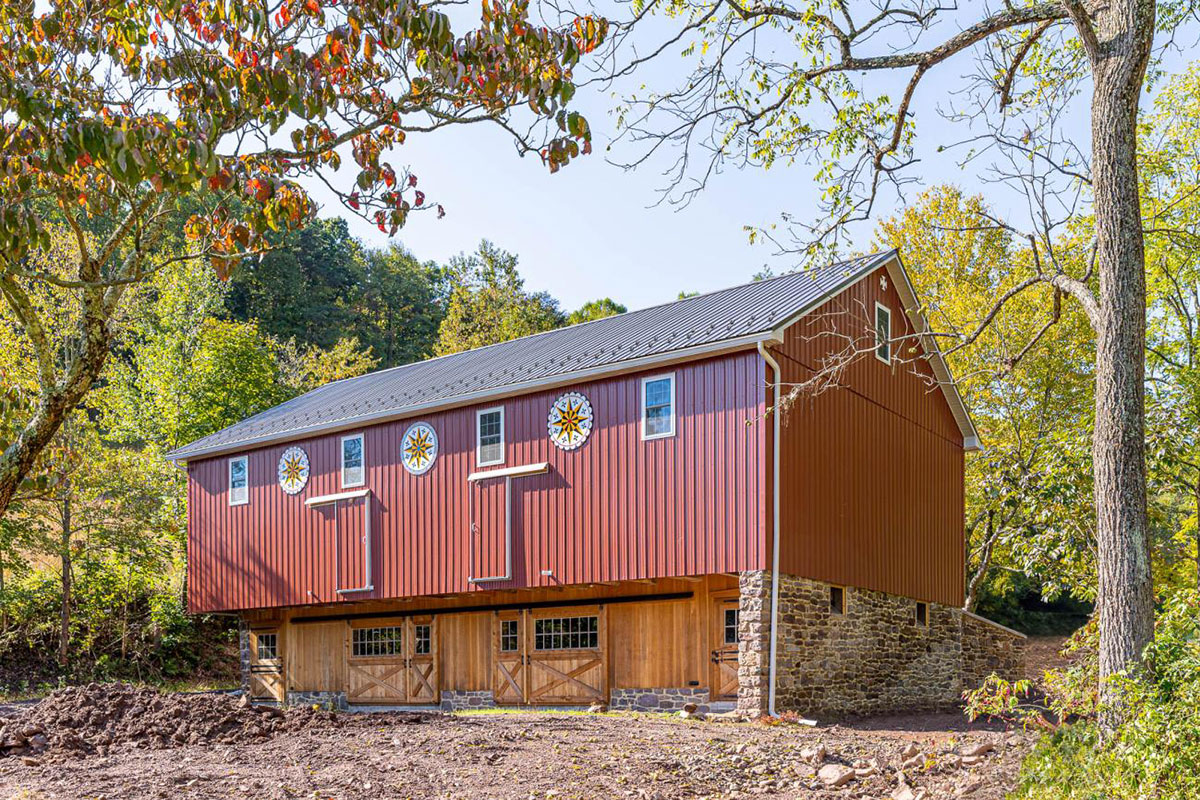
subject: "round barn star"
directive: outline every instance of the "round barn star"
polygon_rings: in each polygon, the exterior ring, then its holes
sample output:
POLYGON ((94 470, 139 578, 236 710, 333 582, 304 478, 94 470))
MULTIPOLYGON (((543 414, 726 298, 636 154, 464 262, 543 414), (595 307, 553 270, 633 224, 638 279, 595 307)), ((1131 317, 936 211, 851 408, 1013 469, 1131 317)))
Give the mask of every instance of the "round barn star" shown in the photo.
POLYGON ((406 432, 402 440, 401 447, 402 462, 406 470, 412 474, 417 475, 422 474, 430 469, 436 459, 438 447, 436 432, 428 423, 419 422, 412 425, 406 432))
POLYGON ((278 465, 277 474, 279 485, 286 494, 297 494, 305 487, 310 473, 310 464, 306 453, 301 447, 289 447, 281 456, 278 465))
POLYGON ((566 450, 576 449, 586 441, 594 424, 594 413, 589 401, 584 395, 576 392, 569 392, 559 397, 552 406, 548 418, 548 430, 551 440, 560 448, 566 450))

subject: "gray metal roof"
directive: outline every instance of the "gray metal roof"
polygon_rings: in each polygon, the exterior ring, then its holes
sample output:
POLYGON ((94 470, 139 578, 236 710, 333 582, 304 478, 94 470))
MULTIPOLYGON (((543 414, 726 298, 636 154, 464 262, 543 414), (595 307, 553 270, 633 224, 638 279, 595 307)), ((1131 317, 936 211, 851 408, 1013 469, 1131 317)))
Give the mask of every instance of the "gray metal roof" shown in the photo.
POLYGON ((175 450, 168 458, 183 460, 406 415, 573 377, 583 377, 635 366, 637 362, 665 356, 699 354, 767 334, 894 257, 894 251, 867 255, 819 269, 793 273, 459 353, 431 359, 330 383, 175 450))

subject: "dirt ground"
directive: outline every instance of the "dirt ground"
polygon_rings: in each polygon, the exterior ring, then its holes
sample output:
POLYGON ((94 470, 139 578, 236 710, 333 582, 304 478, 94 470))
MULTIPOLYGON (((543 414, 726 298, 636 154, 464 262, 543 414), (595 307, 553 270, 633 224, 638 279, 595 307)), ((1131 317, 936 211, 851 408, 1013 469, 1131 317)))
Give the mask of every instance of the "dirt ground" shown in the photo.
POLYGON ((453 715, 400 713, 336 714, 308 709, 279 710, 247 707, 228 695, 168 695, 121 685, 92 686, 58 691, 35 706, 6 708, 0 720, 0 798, 24 800, 102 798, 106 800, 177 798, 301 798, 348 800, 372 798, 644 798, 747 797, 940 799, 1000 800, 1008 789, 1030 740, 1026 735, 966 724, 958 713, 870 719, 848 725, 811 727, 646 715, 533 712, 453 715))

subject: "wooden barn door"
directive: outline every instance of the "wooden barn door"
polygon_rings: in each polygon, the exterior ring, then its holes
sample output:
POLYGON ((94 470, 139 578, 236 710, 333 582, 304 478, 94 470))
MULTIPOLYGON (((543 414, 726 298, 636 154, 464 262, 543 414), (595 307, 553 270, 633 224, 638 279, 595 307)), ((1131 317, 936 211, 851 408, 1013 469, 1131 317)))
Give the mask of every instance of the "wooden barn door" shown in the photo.
POLYGON ((739 604, 738 592, 734 591, 714 594, 711 599, 710 626, 711 648, 711 683, 713 700, 728 700, 737 698, 739 683, 738 676, 739 628, 738 624, 739 604))
POLYGON ((337 501, 332 508, 336 518, 336 535, 337 589, 341 591, 357 590, 370 584, 370 576, 367 574, 364 505, 370 501, 370 496, 337 501))
POLYGON ((406 681, 406 702, 428 704, 438 702, 439 692, 436 617, 431 616, 409 617, 406 623, 405 647, 406 681))
POLYGON ((607 649, 606 614, 603 606, 552 609, 538 609, 527 612, 525 631, 528 669, 527 682, 527 702, 533 704, 581 704, 607 701, 607 649))
POLYGON ((278 629, 250 630, 249 640, 250 654, 250 697, 255 700, 283 702, 285 698, 285 682, 282 640, 278 629))
POLYGON ((525 704, 527 695, 527 671, 526 666, 527 652, 525 632, 527 611, 504 611, 495 613, 493 620, 493 662, 494 666, 492 686, 495 702, 499 704, 525 704))
POLYGON ((510 482, 503 478, 493 478, 471 482, 471 518, 472 522, 471 541, 470 578, 475 581, 499 580, 510 576, 507 529, 508 523, 507 489, 510 482))

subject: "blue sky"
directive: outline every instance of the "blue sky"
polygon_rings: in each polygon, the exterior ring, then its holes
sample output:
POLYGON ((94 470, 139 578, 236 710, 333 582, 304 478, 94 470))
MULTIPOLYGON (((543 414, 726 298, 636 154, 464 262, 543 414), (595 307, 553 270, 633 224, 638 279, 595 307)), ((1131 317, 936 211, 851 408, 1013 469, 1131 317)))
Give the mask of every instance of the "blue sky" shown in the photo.
MULTIPOLYGON (((654 204, 666 182, 657 163, 629 172, 606 160, 606 148, 616 134, 612 94, 584 88, 577 98, 577 107, 587 115, 595 135, 595 152, 551 176, 536 157, 519 158, 509 137, 496 127, 473 125, 412 138, 390 157, 394 163, 412 167, 429 199, 444 204, 447 214, 441 221, 432 213, 415 215, 395 237, 419 257, 441 261, 474 247, 483 237, 518 255, 528 289, 549 291, 568 311, 591 299, 609 296, 633 309, 674 299, 680 291, 707 291, 745 282, 766 267, 778 272, 796 268, 795 258, 776 256, 770 244, 750 245, 744 226, 770 224, 784 211, 801 216, 815 216, 817 187, 808 164, 727 171, 711 180, 707 189, 685 208, 654 204)), ((951 181, 972 192, 982 191, 1001 212, 1021 213, 1020 199, 980 180, 978 172, 958 168, 952 156, 936 154, 935 147, 961 138, 962 130, 948 131, 937 111, 947 102, 945 88, 974 67, 970 53, 940 67, 941 75, 927 81, 914 103, 922 160, 915 171, 925 186, 951 181)), ((638 82, 662 89, 677 79, 681 58, 669 52, 638 75, 638 82)), ((351 218, 352 231, 371 245, 384 245, 388 238, 363 221, 351 218)), ((1086 112, 1069 116, 1067 123, 1077 141, 1088 142, 1086 112)), ((873 226, 861 226, 857 232, 858 248, 867 248, 873 226)), ((877 207, 876 219, 897 209, 890 194, 877 207)), ((637 151, 619 147, 612 156, 630 158, 637 151)), ((340 207, 326 204, 323 214, 340 213, 340 207)), ((314 192, 318 200, 327 204, 329 196, 314 192)))

